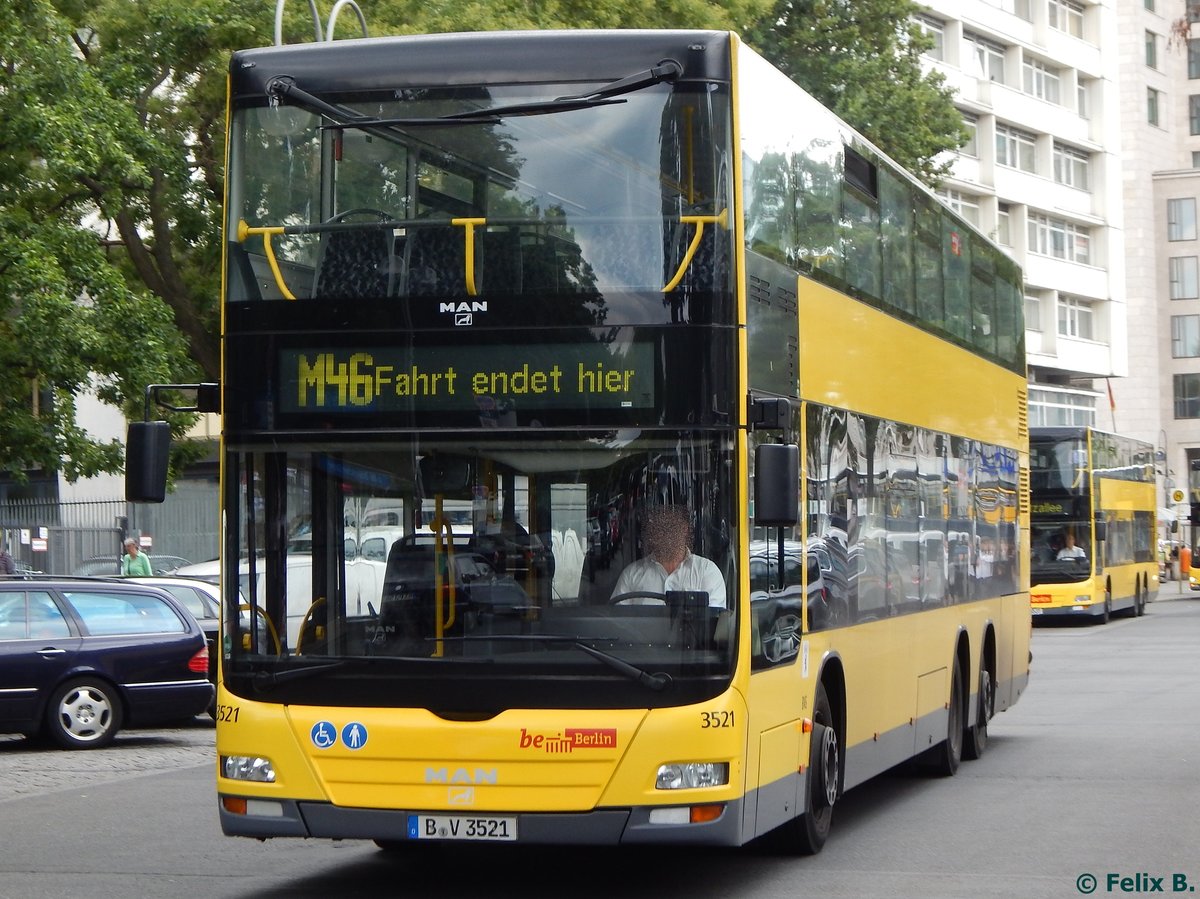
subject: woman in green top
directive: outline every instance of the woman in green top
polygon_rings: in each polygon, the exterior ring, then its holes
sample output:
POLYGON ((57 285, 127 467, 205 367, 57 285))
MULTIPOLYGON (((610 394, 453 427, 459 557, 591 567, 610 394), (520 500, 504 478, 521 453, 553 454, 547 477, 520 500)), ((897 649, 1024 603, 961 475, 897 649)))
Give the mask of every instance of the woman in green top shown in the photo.
POLYGON ((148 557, 140 552, 138 541, 134 538, 130 538, 125 541, 127 553, 123 556, 121 566, 121 574, 127 576, 151 576, 153 572, 148 557))

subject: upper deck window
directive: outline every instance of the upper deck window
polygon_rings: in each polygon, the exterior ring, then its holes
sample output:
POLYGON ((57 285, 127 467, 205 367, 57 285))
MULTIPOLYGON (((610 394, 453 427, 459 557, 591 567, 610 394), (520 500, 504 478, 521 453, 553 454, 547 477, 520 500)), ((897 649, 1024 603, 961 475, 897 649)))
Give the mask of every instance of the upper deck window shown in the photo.
POLYGON ((245 107, 234 112, 231 163, 229 300, 438 298, 457 301, 507 294, 586 297, 590 325, 641 316, 651 307, 682 319, 695 292, 728 291, 730 212, 728 101, 718 86, 656 84, 586 108, 554 107, 553 98, 581 93, 588 86, 561 84, 396 90, 386 97, 326 98, 348 115, 341 123, 293 105, 245 107), (546 103, 534 114, 485 115, 488 109, 546 103), (380 125, 338 128, 356 115, 375 117, 380 125), (266 241, 276 257, 278 272, 271 266, 266 241), (664 292, 679 302, 663 304, 664 292))

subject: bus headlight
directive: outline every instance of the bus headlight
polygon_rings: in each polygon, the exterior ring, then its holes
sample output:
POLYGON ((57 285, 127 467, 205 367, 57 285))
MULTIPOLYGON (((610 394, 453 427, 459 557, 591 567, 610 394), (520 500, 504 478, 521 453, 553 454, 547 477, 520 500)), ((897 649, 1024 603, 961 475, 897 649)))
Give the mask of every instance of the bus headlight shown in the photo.
POLYGON ((1092 597, 1089 595, 1077 595, 1075 599, 1075 603, 1080 604, 1090 604, 1092 601, 1092 597))
POLYGON ((259 757, 237 756, 221 756, 220 765, 222 773, 225 778, 236 780, 270 783, 275 782, 275 774, 272 764, 269 759, 259 757))
POLYGON ((686 763, 661 765, 656 776, 656 790, 673 790, 720 786, 727 784, 729 767, 727 763, 686 763))

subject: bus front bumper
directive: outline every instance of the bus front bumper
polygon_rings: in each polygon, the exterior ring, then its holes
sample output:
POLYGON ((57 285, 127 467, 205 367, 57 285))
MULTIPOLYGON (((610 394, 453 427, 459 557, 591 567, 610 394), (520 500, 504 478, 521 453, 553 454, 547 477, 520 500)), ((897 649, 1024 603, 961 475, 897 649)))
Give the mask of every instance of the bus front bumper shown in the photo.
MULTIPOLYGON (((654 823, 650 812, 661 811, 658 807, 603 809, 580 813, 485 813, 480 818, 507 818, 515 820, 515 836, 503 841, 524 844, 546 844, 610 846, 626 844, 675 844, 734 846, 742 844, 742 801, 724 802, 725 808, 715 820, 692 824, 654 823)), ((423 838, 414 822, 430 813, 405 810, 338 807, 324 802, 284 800, 247 800, 249 807, 243 814, 228 811, 227 800, 236 805, 241 798, 221 795, 218 802, 221 825, 225 835, 256 838, 287 837, 370 840, 437 844, 456 841, 439 837, 423 838)), ((471 815, 435 813, 445 817, 466 818, 471 815)), ((485 838, 472 842, 496 842, 485 838)))

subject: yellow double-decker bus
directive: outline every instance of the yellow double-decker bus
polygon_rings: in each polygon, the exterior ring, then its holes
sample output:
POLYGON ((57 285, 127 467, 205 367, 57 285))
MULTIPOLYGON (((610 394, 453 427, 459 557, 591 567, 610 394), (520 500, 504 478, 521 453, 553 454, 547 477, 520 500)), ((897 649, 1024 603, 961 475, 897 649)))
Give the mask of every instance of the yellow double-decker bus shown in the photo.
POLYGON ((1139 617, 1159 589, 1159 571, 1156 553, 1157 506, 1153 447, 1148 443, 1090 428, 1048 427, 1031 430, 1030 448, 1032 527, 1031 604, 1033 616, 1091 616, 1105 624, 1116 611, 1139 617))
POLYGON ((365 838, 389 849, 441 842, 740 845, 767 835, 792 851, 818 851, 843 792, 913 757, 946 776, 985 750, 990 716, 1016 702, 1029 677, 1027 450, 1021 273, 999 249, 729 32, 711 30, 432 34, 239 51, 231 62, 223 322, 222 522, 225 611, 216 732, 218 804, 224 833, 248 837, 365 838), (382 558, 347 552, 347 528, 366 546, 364 510, 388 512, 382 558))

